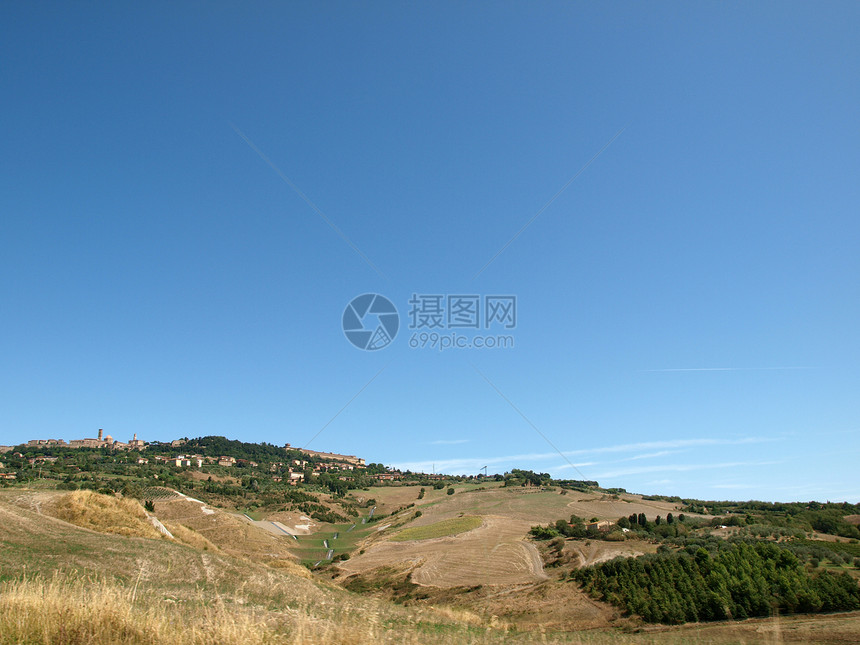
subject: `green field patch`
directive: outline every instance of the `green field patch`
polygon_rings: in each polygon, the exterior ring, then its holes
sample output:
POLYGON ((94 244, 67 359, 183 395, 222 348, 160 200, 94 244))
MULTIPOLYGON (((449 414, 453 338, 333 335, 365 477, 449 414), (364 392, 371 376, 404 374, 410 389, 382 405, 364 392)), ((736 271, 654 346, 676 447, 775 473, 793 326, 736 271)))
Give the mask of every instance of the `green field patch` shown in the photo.
POLYGON ((391 541, 400 541, 421 540, 442 537, 453 536, 479 527, 482 523, 482 518, 477 516, 463 516, 444 520, 424 526, 407 528, 402 531, 391 538, 391 541))
POLYGON ((349 532, 350 524, 329 525, 325 530, 316 532, 309 535, 301 535, 290 548, 291 552, 297 556, 302 564, 313 564, 317 561, 322 560, 326 562, 325 557, 331 548, 334 558, 343 554, 351 554, 356 548, 358 542, 368 534, 372 526, 358 524, 349 532), (324 540, 328 540, 328 547, 324 546, 324 540))

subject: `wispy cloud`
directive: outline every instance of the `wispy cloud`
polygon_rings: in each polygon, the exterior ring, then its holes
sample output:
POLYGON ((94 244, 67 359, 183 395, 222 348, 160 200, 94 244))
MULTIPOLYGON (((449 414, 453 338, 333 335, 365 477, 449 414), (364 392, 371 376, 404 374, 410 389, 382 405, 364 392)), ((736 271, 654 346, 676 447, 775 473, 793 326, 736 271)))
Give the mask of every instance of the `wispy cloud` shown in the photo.
POLYGON ((642 370, 646 372, 709 372, 718 371, 722 372, 731 371, 769 371, 792 370, 813 370, 818 368, 809 366, 776 366, 774 367, 707 367, 685 368, 663 368, 642 370))
POLYGON ((568 464, 563 464, 552 468, 552 470, 561 470, 573 468, 578 467, 587 467, 597 465, 598 462, 581 462, 583 463, 572 464, 574 465, 568 464))
POLYGON ((676 454, 678 454, 685 451, 679 450, 665 450, 661 451, 641 454, 628 457, 620 461, 629 461, 654 458, 676 454))
POLYGON ((454 474, 465 473, 475 473, 486 465, 492 467, 499 464, 508 464, 515 468, 517 464, 525 464, 538 459, 553 457, 557 458, 557 454, 551 452, 548 456, 534 455, 511 455, 491 457, 470 457, 415 461, 416 462, 394 462, 394 467, 415 472, 431 472, 434 468, 436 472, 442 472, 454 474))
MULTIPOLYGON (((777 441, 777 438, 759 437, 742 437, 738 438, 692 438, 621 444, 561 452, 563 457, 584 457, 617 453, 644 451, 656 451, 640 455, 644 459, 650 454, 656 456, 656 452, 673 453, 687 448, 740 445, 777 441)), ((533 463, 558 458, 559 452, 543 452, 496 456, 466 456, 455 458, 426 459, 421 461, 393 462, 396 467, 417 472, 430 472, 433 468, 437 472, 460 473, 476 472, 485 465, 493 465, 504 464, 509 467, 526 466, 533 463)), ((597 465, 593 460, 566 466, 574 469, 579 466, 597 465)), ((596 479, 596 476, 586 473, 588 479, 596 479)))
POLYGON ((454 445, 467 443, 471 440, 467 439, 453 439, 449 440, 436 440, 428 443, 432 445, 454 445))

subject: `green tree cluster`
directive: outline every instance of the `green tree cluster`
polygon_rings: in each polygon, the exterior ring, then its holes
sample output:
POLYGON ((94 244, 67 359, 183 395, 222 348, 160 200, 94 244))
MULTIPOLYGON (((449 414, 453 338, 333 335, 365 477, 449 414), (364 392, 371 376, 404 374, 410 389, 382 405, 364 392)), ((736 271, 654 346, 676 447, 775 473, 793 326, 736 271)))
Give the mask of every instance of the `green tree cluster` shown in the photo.
POLYGON ((694 551, 665 552, 633 558, 618 559, 573 572, 572 577, 581 583, 586 591, 650 622, 676 623, 769 616, 776 610, 787 613, 804 613, 854 610, 860 608, 860 586, 846 573, 838 574, 826 571, 809 572, 792 552, 775 544, 766 542, 748 543, 727 543, 714 554, 701 547, 694 551))

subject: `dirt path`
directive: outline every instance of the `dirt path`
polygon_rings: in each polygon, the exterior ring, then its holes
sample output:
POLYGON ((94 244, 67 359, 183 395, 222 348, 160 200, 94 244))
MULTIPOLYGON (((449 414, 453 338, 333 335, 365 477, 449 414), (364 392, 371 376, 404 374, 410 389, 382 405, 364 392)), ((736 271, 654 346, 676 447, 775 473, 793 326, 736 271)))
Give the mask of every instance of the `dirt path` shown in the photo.
POLYGON ((549 579, 549 578, 544 571, 542 559, 536 545, 530 542, 521 542, 528 552, 532 560, 532 569, 536 577, 540 579, 549 579))

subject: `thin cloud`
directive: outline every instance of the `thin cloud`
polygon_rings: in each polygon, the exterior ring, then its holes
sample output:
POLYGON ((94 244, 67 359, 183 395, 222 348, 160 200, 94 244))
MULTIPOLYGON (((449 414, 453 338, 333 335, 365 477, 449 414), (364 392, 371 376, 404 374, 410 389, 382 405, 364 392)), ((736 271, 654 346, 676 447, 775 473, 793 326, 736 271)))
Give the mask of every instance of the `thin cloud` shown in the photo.
POLYGON ((777 366, 775 367, 708 367, 686 368, 663 368, 643 370, 645 372, 691 372, 728 371, 769 371, 792 370, 813 370, 818 368, 809 366, 777 366))
POLYGON ((626 458, 620 461, 632 461, 637 460, 654 458, 676 454, 681 453, 685 451, 679 450, 664 450, 661 451, 636 455, 626 458))
POLYGON ((587 467, 599 464, 596 462, 581 462, 583 463, 572 464, 574 465, 568 464, 563 464, 552 468, 552 470, 559 470, 568 469, 576 467, 587 467))
MULTIPOLYGON (((559 453, 553 452, 543 453, 523 453, 514 455, 449 458, 431 459, 413 462, 394 462, 395 467, 416 472, 432 472, 465 473, 476 472, 486 465, 505 464, 511 467, 526 466, 531 463, 558 458, 559 453)), ((656 451, 722 445, 740 445, 776 441, 776 438, 754 437, 743 437, 734 439, 694 438, 621 444, 562 452, 563 457, 569 457, 641 451, 656 451)), ((586 473, 588 479, 597 479, 596 476, 586 473)))

